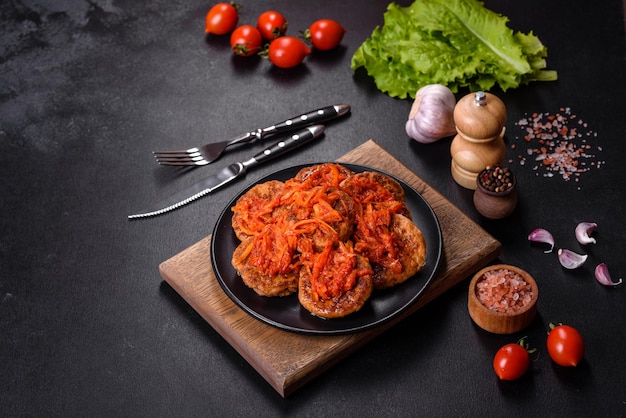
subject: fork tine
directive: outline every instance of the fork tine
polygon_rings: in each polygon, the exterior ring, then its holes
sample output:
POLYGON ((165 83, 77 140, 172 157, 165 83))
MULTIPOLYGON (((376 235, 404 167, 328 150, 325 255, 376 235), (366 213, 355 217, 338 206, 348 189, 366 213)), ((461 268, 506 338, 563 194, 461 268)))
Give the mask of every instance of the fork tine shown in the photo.
POLYGON ((167 150, 153 151, 153 154, 158 154, 162 155, 169 154, 181 154, 198 153, 200 150, 196 147, 184 150, 167 150))
POLYGON ((158 164, 160 165, 179 166, 201 166, 209 164, 210 163, 205 160, 199 160, 193 161, 195 160, 158 160, 158 164))
POLYGON ((186 158, 201 157, 201 155, 199 152, 189 153, 166 153, 162 154, 154 152, 153 154, 155 158, 159 159, 164 158, 186 158))
POLYGON ((155 156, 156 160, 158 164, 162 165, 195 166, 207 165, 215 160, 209 160, 200 155, 192 155, 162 156, 155 156))
POLYGON ((202 156, 198 155, 188 155, 184 156, 180 155, 181 156, 155 156, 156 160, 159 162, 192 162, 203 161, 205 160, 202 156))

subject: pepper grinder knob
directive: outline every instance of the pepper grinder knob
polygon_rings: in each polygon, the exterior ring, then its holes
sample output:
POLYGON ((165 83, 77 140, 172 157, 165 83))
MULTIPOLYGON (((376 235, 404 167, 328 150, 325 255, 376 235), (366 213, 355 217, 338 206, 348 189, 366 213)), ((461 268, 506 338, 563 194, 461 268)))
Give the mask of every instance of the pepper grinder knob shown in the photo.
POLYGON ((477 106, 481 107, 486 105, 487 104, 485 99, 486 97, 485 93, 483 91, 479 91, 475 93, 474 101, 475 100, 474 104, 477 106))

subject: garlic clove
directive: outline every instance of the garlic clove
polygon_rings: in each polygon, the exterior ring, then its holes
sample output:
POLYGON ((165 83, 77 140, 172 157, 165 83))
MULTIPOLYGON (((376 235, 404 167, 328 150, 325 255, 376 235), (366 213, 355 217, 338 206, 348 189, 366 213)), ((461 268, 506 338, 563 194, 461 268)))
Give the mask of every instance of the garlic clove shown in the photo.
POLYGON ((558 249, 558 257, 559 261, 564 268, 569 269, 575 269, 581 266, 587 259, 589 255, 583 255, 579 254, 567 249, 558 249))
POLYGON ((550 248, 543 253, 549 253, 553 250, 555 243, 554 239, 550 232, 546 230, 541 228, 537 228, 531 232, 528 236, 528 240, 532 242, 544 243, 550 245, 550 248))
POLYGON ((609 286, 614 287, 622 283, 621 277, 618 282, 613 282, 609 273, 608 268, 605 263, 601 263, 595 267, 595 277, 598 282, 599 283, 605 286, 609 286))
POLYGON ((456 98, 449 88, 440 84, 431 84, 423 87, 418 90, 405 125, 405 129, 408 136, 417 141, 425 144, 434 142, 440 139, 454 135, 456 131, 453 114, 456 103, 456 98))
POLYGON ((587 222, 580 222, 575 229, 576 238, 580 244, 588 244, 592 243, 595 244, 596 242, 595 238, 589 236, 597 227, 597 223, 587 222))

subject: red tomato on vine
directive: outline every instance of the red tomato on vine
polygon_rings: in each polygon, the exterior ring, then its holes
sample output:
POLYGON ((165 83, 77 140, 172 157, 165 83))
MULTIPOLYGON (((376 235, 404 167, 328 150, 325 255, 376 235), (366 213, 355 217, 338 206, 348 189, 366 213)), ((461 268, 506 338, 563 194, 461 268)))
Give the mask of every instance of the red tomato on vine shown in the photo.
POLYGON ((581 361, 584 355, 584 341, 582 336, 579 331, 572 327, 567 325, 556 325, 550 324, 551 330, 548 335, 547 342, 547 349, 550 356, 555 363, 562 366, 569 366, 574 367, 581 361))
POLYGON ((259 16, 257 20, 257 27, 264 39, 271 41, 281 36, 285 35, 288 27, 288 23, 284 16, 280 12, 274 11, 266 11, 259 16))
POLYGON ((346 31, 337 21, 330 19, 322 19, 314 22, 308 29, 303 32, 303 38, 311 43, 313 47, 319 50, 329 50, 334 48, 339 45, 346 31))
POLYGON ((307 55, 311 53, 310 48, 302 41, 296 37, 288 36, 281 36, 270 43, 268 50, 267 56, 271 63, 276 66, 282 68, 291 68, 296 66, 302 62, 307 55))
POLYGON ((230 44, 233 51, 236 55, 243 56, 248 56, 256 54, 261 49, 262 41, 261 35, 257 28, 251 25, 243 25, 236 28, 231 35, 230 44))
POLYGON ((494 356, 493 365, 494 371, 501 380, 516 380, 523 376, 529 368, 530 360, 529 352, 534 352, 535 350, 529 350, 524 343, 524 337, 517 343, 513 343, 507 344, 499 349, 494 356))
POLYGON ((209 34, 222 35, 232 32, 236 26, 238 21, 238 5, 224 2, 215 5, 210 9, 206 16, 205 23, 205 33, 209 34))

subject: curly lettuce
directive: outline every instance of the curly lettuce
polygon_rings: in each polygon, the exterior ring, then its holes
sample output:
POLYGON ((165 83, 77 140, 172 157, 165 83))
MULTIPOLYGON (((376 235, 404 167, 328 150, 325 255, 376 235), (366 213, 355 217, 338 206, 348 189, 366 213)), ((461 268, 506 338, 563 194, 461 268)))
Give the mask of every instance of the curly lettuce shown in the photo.
POLYGON ((534 81, 549 81, 558 79, 556 71, 546 69, 547 49, 532 32, 525 34, 511 30, 507 25, 509 19, 484 7, 483 3, 477 0, 417 0, 407 8, 390 3, 384 16, 384 25, 376 27, 371 36, 355 52, 350 63, 353 72, 362 66, 374 80, 378 89, 393 97, 404 98, 408 96, 414 98, 418 89, 429 84, 444 84, 456 93, 460 88, 489 91, 497 84, 503 91, 534 81))

